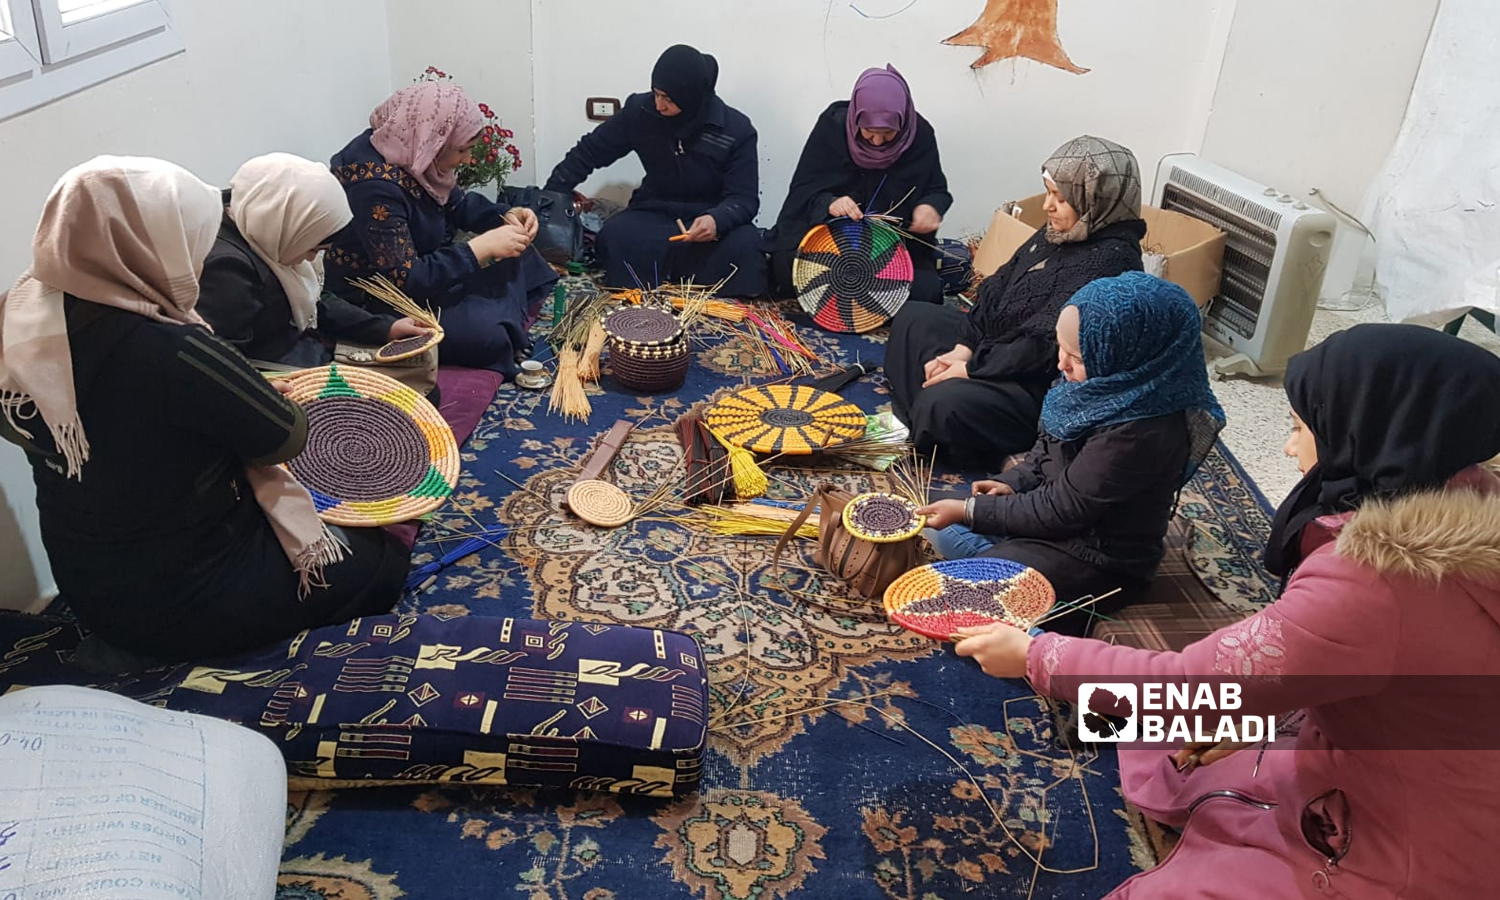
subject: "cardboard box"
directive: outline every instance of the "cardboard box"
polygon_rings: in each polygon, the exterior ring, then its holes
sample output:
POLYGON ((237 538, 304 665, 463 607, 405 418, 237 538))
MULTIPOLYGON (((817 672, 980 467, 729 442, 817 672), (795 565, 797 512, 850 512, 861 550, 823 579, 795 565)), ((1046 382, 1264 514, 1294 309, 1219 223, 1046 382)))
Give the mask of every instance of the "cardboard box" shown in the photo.
MULTIPOLYGON (((1160 255, 1164 266, 1161 276, 1184 287, 1202 309, 1217 292, 1220 286, 1225 239, 1224 233, 1212 225, 1178 212, 1143 205, 1142 216, 1148 231, 1142 242, 1143 253, 1160 255)), ((1045 195, 1039 194, 997 210, 975 254, 974 270, 986 278, 1000 268, 1047 221, 1042 206, 1045 195), (1011 207, 1020 207, 1019 215, 1011 215, 1011 207)))

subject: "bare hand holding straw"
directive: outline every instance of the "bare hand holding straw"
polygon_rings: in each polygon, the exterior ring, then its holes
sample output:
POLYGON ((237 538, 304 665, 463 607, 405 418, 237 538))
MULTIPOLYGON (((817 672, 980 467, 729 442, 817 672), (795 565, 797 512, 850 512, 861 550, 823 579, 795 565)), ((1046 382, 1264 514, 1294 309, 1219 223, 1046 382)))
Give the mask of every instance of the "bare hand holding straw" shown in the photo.
POLYGON ((1033 639, 1029 634, 1011 625, 999 622, 986 626, 960 628, 951 638, 956 642, 955 651, 958 656, 974 658, 986 674, 1001 678, 1020 678, 1025 676, 1028 651, 1033 639))
POLYGON ((514 224, 507 224, 482 233, 469 241, 469 246, 481 264, 487 264, 497 260, 518 257, 530 246, 531 240, 524 227, 514 224))
POLYGON ((1226 740, 1217 742, 1187 742, 1175 753, 1170 758, 1177 771, 1185 773, 1190 772, 1196 767, 1210 765, 1246 747, 1252 743, 1226 740))
POLYGON ((829 215, 835 218, 846 217, 854 221, 860 221, 864 214, 859 204, 852 197, 844 196, 833 201, 829 207, 829 215))
POLYGON ((539 221, 534 211, 524 207, 514 207, 504 214, 503 218, 506 223, 515 226, 523 231, 529 241, 535 239, 539 230, 539 221))
POLYGON ((387 337, 387 341, 396 341, 404 338, 425 336, 431 333, 431 329, 409 317, 404 317, 392 323, 387 337))

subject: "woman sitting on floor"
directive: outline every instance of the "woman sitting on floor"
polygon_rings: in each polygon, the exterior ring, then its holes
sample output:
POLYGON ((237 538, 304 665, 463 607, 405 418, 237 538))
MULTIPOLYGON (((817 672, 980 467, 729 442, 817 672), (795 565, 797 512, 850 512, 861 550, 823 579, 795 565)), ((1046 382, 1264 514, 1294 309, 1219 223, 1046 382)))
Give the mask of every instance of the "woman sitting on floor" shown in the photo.
POLYGON ((197 314, 198 278, 223 218, 222 193, 173 164, 151 159, 100 157, 63 175, 47 201, 37 230, 31 267, 0 301, 0 433, 25 449, 33 470, 42 537, 62 598, 96 638, 80 651, 80 662, 118 672, 142 661, 204 658, 264 645, 311 627, 389 611, 399 597, 410 560, 408 550, 382 529, 324 529, 309 495, 280 464, 300 453, 308 434, 303 409, 285 399, 232 345, 212 335, 197 314))
MULTIPOLYGON (((1500 721, 1490 714, 1500 673, 1500 475, 1482 464, 1500 454, 1500 358, 1470 343, 1413 325, 1358 325, 1293 358, 1284 380, 1294 416, 1286 453, 1296 457, 1305 476, 1276 513, 1267 554, 1268 569, 1287 578, 1281 597, 1261 611, 1178 652, 1150 652, 1048 633, 1034 638, 1009 626, 968 631, 956 650, 996 677, 1027 677, 1041 694, 1073 702, 1083 682, 1145 682, 1187 686, 1239 684, 1241 704, 1233 718, 1306 712, 1298 734, 1237 753, 1244 744, 1120 744, 1120 772, 1125 797, 1152 818, 1184 833, 1165 863, 1126 882, 1108 897, 1349 898, 1424 900, 1493 896, 1500 872, 1492 834, 1500 815, 1500 721)), ((1207 733, 1215 731, 1214 713, 1203 712, 1207 733)))
POLYGON ((375 347, 395 339, 423 335, 426 330, 411 319, 371 312, 325 290, 314 261, 332 237, 353 219, 344 190, 326 166, 290 154, 276 153, 251 159, 231 179, 228 205, 216 241, 204 265, 197 311, 220 338, 230 342, 249 359, 295 368, 319 367, 333 361, 333 341, 340 339, 375 347))
POLYGON ((895 414, 909 426, 913 440, 922 452, 937 451, 955 463, 997 468, 1005 457, 1033 445, 1042 401, 1055 376, 1056 343, 1054 333, 1059 311, 1078 289, 1093 280, 1142 269, 1140 242, 1146 231, 1140 216, 1141 187, 1135 158, 1127 148, 1085 135, 1062 146, 1043 168, 1048 223, 978 288, 978 305, 966 316, 948 307, 908 303, 893 321, 885 362, 895 414))
POLYGON ((753 220, 759 208, 757 133, 747 116, 723 102, 715 92, 719 71, 716 59, 685 45, 676 45, 663 52, 652 71, 651 92, 630 95, 618 113, 584 136, 551 173, 545 189, 569 193, 595 172, 634 152, 646 172, 627 209, 608 219, 597 237, 597 254, 610 287, 634 287, 631 269, 645 282, 693 282, 702 287, 728 279, 719 294, 729 297, 758 297, 767 293, 766 268, 760 232, 753 220), (680 234, 679 221, 686 230, 685 239, 673 241, 680 234))
POLYGON ((501 205, 456 186, 456 168, 468 160, 481 134, 483 120, 477 105, 456 84, 425 82, 400 90, 373 112, 370 127, 332 158, 333 175, 344 185, 354 220, 334 237, 325 259, 328 287, 348 300, 374 310, 376 303, 348 281, 383 274, 419 303, 438 309, 446 335, 440 351, 445 364, 491 369, 512 378, 530 352, 529 325, 558 276, 531 245, 539 226, 533 211, 501 205), (456 230, 476 233, 469 241, 454 241, 456 230))
POLYGON ((1210 388, 1200 340, 1201 319, 1194 302, 1181 287, 1144 273, 1132 272, 1086 285, 1061 312, 1056 328, 1062 379, 1046 396, 1041 413, 1042 433, 1023 463, 992 480, 974 483, 970 500, 941 500, 924 509, 938 554, 950 559, 981 555, 1014 560, 1043 572, 1064 602, 1121 591, 1048 627, 1066 633, 1085 634, 1095 612, 1106 614, 1139 598, 1149 585, 1163 556, 1163 542, 1178 492, 1210 450, 1226 420, 1210 388))
POLYGON ((849 100, 833 102, 820 116, 802 152, 777 223, 772 260, 772 272, 780 295, 795 295, 792 273, 797 250, 807 231, 833 218, 861 219, 867 206, 871 212, 889 212, 900 219, 902 227, 920 238, 905 240, 916 269, 910 300, 941 304, 944 288, 936 267, 935 235, 953 201, 941 165, 934 129, 915 109, 906 81, 893 67, 866 70, 857 81, 849 100))

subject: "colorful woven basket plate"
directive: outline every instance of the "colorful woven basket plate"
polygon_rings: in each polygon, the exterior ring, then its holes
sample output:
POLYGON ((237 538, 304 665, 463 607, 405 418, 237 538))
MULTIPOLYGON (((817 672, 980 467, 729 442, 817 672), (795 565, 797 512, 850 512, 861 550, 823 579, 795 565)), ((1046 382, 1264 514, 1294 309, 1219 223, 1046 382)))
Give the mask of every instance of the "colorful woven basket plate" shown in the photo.
POLYGON ((705 423, 726 441, 754 452, 794 455, 808 455, 825 446, 863 436, 867 426, 866 416, 858 407, 835 394, 800 385, 771 385, 748 388, 723 397, 714 403, 705 414, 705 423))
POLYGON ((907 572, 888 587, 884 596, 884 605, 888 618, 905 629, 946 642, 958 629, 1002 622, 1025 629, 1052 608, 1056 598, 1052 585, 1040 572, 1012 561, 986 557, 942 561, 907 572))
POLYGON ((889 226, 867 217, 859 221, 842 220, 812 228, 801 241, 793 267, 793 280, 802 306, 819 326, 830 331, 863 333, 878 328, 893 318, 909 296, 914 273, 913 261, 899 234, 889 226))
POLYGON ((460 457, 453 433, 436 409, 416 391, 380 373, 355 367, 330 366, 302 371, 289 377, 289 398, 303 406, 308 419, 308 445, 286 465, 310 494, 324 522, 353 527, 380 526, 410 520, 434 510, 451 495, 459 476, 460 457))
POLYGON ((434 330, 422 335, 402 338, 389 342, 375 351, 375 361, 381 363, 397 362, 420 355, 440 343, 444 337, 444 331, 434 330))
POLYGON ((841 515, 845 528, 856 537, 876 543, 894 543, 914 537, 920 533, 926 522, 926 517, 916 514, 917 505, 907 498, 885 493, 865 493, 855 497, 846 504, 841 515))

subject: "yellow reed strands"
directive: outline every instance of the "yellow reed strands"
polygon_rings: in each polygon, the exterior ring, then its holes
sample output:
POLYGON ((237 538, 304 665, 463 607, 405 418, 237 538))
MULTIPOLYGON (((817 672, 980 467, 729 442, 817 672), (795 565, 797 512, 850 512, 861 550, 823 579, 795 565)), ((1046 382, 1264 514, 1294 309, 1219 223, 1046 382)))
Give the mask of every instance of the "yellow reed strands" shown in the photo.
POLYGON ((383 275, 377 275, 370 279, 350 279, 350 283, 390 306, 421 325, 436 330, 440 329, 438 315, 430 309, 419 305, 383 275))
POLYGON ((562 349, 558 356, 558 369, 549 403, 549 411, 560 413, 565 420, 586 422, 593 409, 579 377, 579 350, 570 344, 562 349))
POLYGON ((600 379, 600 358, 607 340, 607 335, 601 321, 595 320, 590 326, 582 355, 579 364, 579 376, 583 381, 596 382, 600 379))

